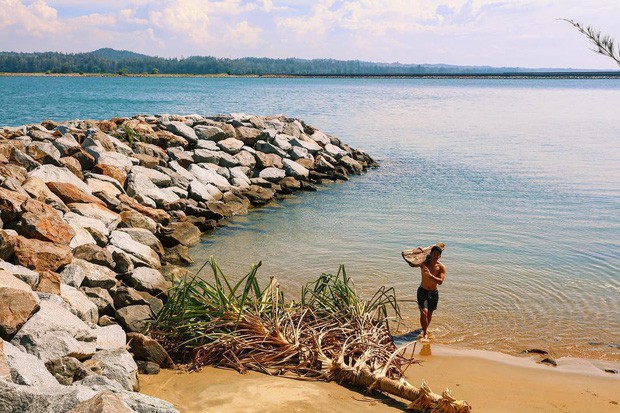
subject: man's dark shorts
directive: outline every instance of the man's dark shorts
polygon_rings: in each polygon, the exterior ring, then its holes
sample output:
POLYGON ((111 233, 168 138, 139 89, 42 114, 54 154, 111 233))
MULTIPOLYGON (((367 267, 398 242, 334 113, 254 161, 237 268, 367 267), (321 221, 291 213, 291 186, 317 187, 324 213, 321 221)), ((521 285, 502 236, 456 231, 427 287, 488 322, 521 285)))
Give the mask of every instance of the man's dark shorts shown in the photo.
POLYGON ((419 287, 417 291, 417 301, 420 308, 425 308, 430 311, 434 311, 437 309, 439 297, 439 293, 438 290, 433 291, 429 291, 421 287, 419 287))

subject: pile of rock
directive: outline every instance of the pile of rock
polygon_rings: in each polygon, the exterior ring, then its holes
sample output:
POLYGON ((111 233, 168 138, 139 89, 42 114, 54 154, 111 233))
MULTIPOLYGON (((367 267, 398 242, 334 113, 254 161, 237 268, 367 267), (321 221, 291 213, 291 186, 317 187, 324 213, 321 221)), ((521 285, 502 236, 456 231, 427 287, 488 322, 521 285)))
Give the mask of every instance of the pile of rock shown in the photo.
POLYGON ((156 373, 160 367, 171 367, 173 362, 157 342, 143 335, 150 321, 161 309, 174 279, 185 275, 177 265, 192 263, 187 248, 199 242, 202 232, 213 230, 233 215, 246 213, 250 207, 263 205, 279 195, 299 190, 316 190, 317 184, 342 180, 376 165, 369 156, 298 120, 281 116, 263 117, 236 114, 216 117, 164 115, 93 121, 46 122, 0 130, 0 342, 0 411, 30 412, 90 411, 96 406, 112 406, 120 411, 157 412, 175 411, 171 404, 134 392, 138 390, 137 372, 156 373))

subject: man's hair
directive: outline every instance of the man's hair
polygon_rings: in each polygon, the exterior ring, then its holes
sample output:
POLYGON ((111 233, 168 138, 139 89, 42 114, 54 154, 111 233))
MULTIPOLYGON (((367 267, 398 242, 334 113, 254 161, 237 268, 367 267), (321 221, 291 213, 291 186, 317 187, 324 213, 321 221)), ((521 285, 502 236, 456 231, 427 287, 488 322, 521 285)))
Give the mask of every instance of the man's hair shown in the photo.
POLYGON ((431 249, 430 253, 434 252, 438 252, 441 255, 443 251, 442 248, 436 245, 434 245, 431 249))

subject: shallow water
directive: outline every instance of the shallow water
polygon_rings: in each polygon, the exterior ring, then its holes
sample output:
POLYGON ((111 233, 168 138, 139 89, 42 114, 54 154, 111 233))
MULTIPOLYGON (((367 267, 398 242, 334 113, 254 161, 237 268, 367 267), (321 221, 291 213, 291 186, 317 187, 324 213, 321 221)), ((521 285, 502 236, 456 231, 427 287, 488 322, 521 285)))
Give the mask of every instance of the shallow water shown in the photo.
MULTIPOLYGON (((448 244, 442 260, 449 269, 432 327, 436 342, 511 352, 532 347, 548 348, 555 354, 620 360, 620 105, 620 84, 615 80, 238 79, 36 78, 0 78, 0 124, 14 125, 46 119, 103 118, 141 113, 212 113, 243 112, 263 114, 283 113, 298 117, 370 153, 382 163, 380 168, 344 183, 327 186, 317 192, 296 195, 232 221, 193 250, 198 265, 214 254, 226 272, 241 274, 254 262, 263 260, 262 275, 275 275, 294 296, 302 285, 323 272, 335 272, 342 262, 362 293, 369 293, 383 285, 394 286, 400 299, 414 300, 420 274, 401 261, 400 250, 441 241, 448 244)), ((409 329, 417 328, 415 304, 407 301, 401 306, 409 329)))

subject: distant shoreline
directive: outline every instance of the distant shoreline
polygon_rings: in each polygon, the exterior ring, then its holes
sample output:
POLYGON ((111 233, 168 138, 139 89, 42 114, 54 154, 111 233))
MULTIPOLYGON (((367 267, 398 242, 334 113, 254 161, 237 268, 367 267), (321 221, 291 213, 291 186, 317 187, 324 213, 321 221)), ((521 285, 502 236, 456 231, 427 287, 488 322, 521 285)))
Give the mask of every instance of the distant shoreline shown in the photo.
POLYGON ((308 74, 304 75, 290 74, 205 74, 131 74, 121 75, 110 73, 86 73, 82 74, 76 73, 18 73, 0 72, 0 77, 111 77, 166 78, 318 78, 385 79, 620 79, 620 71, 615 72, 542 72, 520 73, 476 73, 468 74, 460 73, 452 74, 448 73, 444 74, 375 74, 357 75, 345 74, 341 75, 331 74, 308 74))

